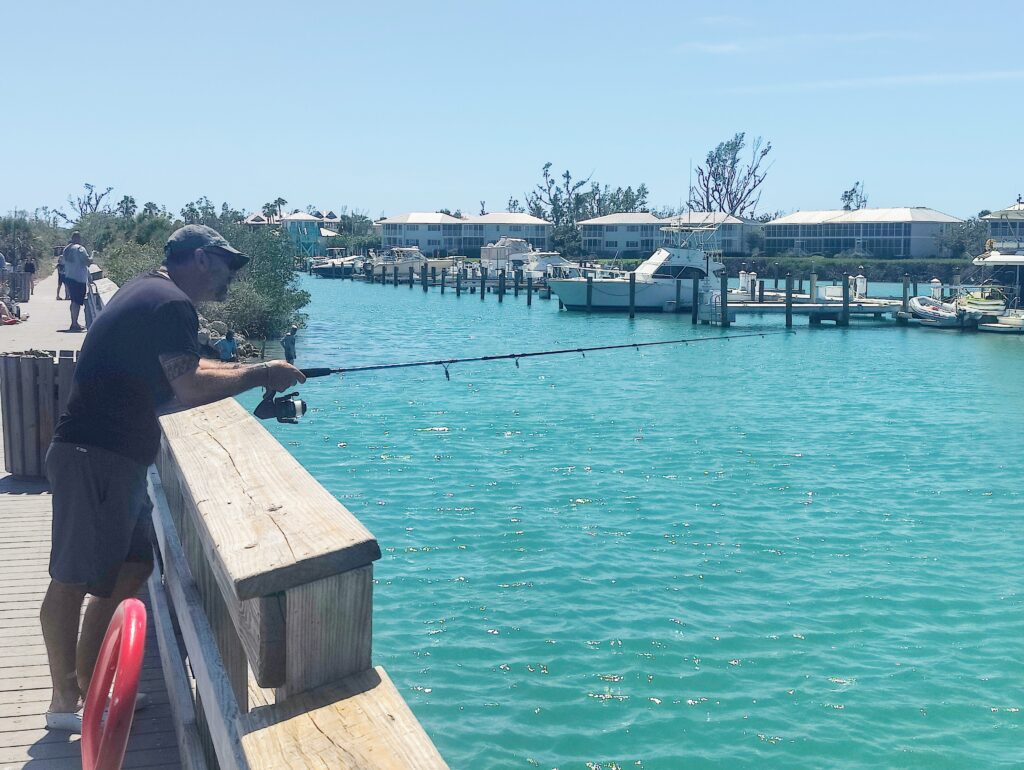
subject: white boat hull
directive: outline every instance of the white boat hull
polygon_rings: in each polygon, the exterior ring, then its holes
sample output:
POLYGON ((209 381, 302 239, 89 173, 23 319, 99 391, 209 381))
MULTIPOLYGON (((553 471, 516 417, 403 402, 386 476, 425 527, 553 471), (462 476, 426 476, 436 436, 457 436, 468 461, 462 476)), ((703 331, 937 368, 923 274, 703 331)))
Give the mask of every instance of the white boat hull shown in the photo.
MULTIPOLYGON (((629 310, 629 280, 623 278, 593 279, 590 308, 596 310, 629 310)), ((668 302, 676 303, 676 280, 656 280, 650 281, 637 281, 635 285, 635 311, 663 311, 668 302)), ((587 278, 549 278, 547 284, 568 310, 586 310, 588 306, 587 299, 587 278)), ((681 279, 679 302, 675 310, 690 309, 692 303, 693 279, 681 279)))

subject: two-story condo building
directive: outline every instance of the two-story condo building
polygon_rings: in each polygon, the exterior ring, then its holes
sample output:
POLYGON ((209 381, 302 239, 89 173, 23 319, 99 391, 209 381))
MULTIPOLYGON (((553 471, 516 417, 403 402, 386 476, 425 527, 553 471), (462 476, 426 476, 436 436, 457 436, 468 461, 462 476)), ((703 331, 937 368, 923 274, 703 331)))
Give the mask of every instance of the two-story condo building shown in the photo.
POLYGON ((760 222, 745 220, 721 212, 688 212, 668 218, 660 218, 650 213, 640 212, 636 213, 614 213, 580 222, 584 253, 605 257, 646 257, 659 247, 674 243, 676 237, 670 229, 674 226, 713 226, 717 228, 714 238, 709 247, 727 254, 744 255, 749 253, 746 236, 746 232, 760 227, 760 222))
POLYGON ((929 208, 919 207, 898 207, 894 208, 866 208, 851 210, 800 211, 767 222, 763 227, 765 251, 768 255, 833 255, 842 254, 894 258, 919 258, 936 256, 939 248, 938 236, 962 220, 929 208))
POLYGON ((451 254, 458 253, 468 256, 478 256, 480 247, 506 236, 525 239, 536 249, 543 250, 549 247, 552 227, 551 223, 524 213, 502 212, 459 218, 437 212, 413 212, 385 218, 374 224, 380 228, 381 248, 416 246, 428 256, 442 251, 451 254))

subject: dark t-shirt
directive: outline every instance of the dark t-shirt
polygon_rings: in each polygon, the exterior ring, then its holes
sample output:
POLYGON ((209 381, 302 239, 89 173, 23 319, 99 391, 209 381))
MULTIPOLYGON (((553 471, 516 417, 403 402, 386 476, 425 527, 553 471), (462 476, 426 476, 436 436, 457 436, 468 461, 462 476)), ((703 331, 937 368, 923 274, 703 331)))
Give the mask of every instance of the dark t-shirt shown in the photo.
POLYGON ((174 396, 158 359, 161 354, 189 354, 199 357, 197 313, 191 301, 163 272, 153 272, 132 280, 120 289, 97 317, 85 338, 75 373, 74 386, 65 411, 56 427, 54 440, 100 447, 147 465, 155 460, 159 448, 160 432, 156 411, 174 396))

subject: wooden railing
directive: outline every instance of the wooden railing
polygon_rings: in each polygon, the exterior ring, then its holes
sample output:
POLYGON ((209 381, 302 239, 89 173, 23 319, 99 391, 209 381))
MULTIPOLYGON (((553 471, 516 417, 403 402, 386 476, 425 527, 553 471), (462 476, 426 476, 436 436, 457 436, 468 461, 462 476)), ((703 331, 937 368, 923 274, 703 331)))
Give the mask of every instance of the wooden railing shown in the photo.
POLYGON ((379 545, 367 529, 304 469, 236 401, 230 400, 162 418, 164 438, 156 469, 150 475, 155 524, 164 570, 163 582, 150 580, 159 619, 165 588, 174 610, 194 676, 195 698, 181 666, 181 656, 168 629, 158 631, 165 670, 188 765, 198 763, 197 738, 210 767, 215 759, 221 768, 347 767, 368 768, 438 768, 446 765, 383 670, 371 666, 373 563, 380 555, 379 545))

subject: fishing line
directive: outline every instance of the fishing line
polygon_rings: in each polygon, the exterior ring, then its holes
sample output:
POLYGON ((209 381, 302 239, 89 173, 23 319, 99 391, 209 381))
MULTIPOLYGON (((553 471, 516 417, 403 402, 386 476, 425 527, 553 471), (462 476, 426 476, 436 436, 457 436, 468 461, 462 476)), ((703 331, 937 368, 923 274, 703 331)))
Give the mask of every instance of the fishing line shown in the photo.
MULTIPOLYGON (((301 369, 306 379, 326 376, 332 374, 344 374, 427 366, 439 366, 443 368, 446 380, 451 380, 449 366, 459 363, 513 360, 518 369, 520 359, 547 356, 579 353, 585 358, 587 352, 614 350, 632 348, 638 351, 643 347, 681 344, 685 345, 708 342, 796 333, 788 330, 771 331, 713 337, 693 337, 680 339, 546 350, 471 357, 335 368, 322 367, 301 369)), ((278 397, 273 390, 267 388, 263 399, 253 412, 259 419, 275 419, 279 422, 295 424, 308 408, 306 402, 297 398, 298 392, 288 393, 278 397)))
POLYGON ((583 355, 587 352, 633 348, 637 350, 644 347, 681 344, 685 345, 716 341, 767 336, 781 334, 795 334, 792 330, 780 330, 714 337, 693 337, 679 339, 586 347, 568 348, 472 357, 371 365, 354 367, 301 369, 306 378, 326 376, 330 374, 341 374, 425 366, 443 366, 447 375, 449 366, 456 363, 483 362, 502 360, 514 360, 518 364, 519 359, 535 357, 578 353, 583 355))

